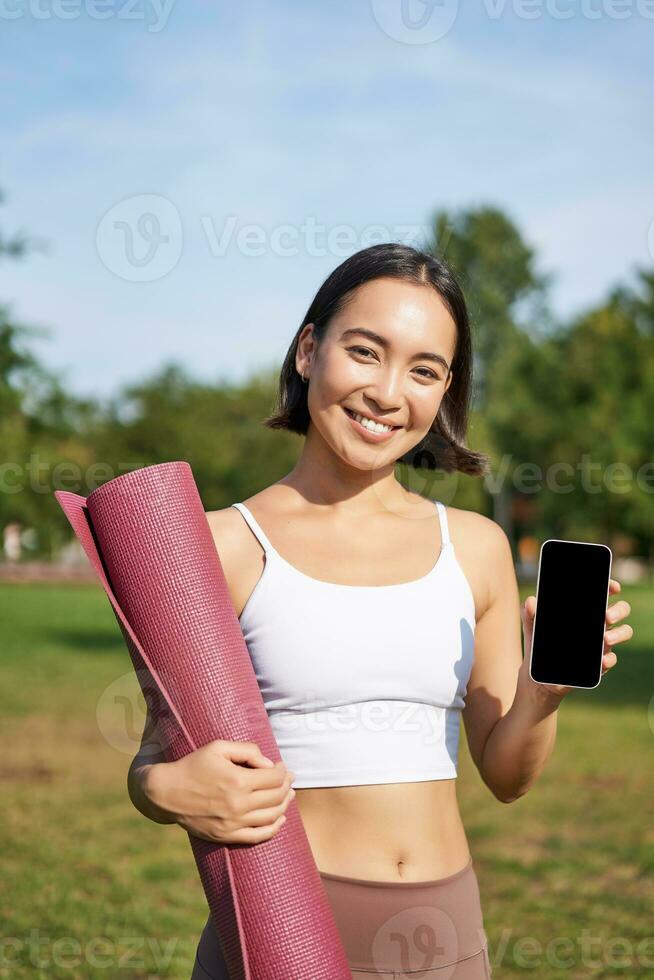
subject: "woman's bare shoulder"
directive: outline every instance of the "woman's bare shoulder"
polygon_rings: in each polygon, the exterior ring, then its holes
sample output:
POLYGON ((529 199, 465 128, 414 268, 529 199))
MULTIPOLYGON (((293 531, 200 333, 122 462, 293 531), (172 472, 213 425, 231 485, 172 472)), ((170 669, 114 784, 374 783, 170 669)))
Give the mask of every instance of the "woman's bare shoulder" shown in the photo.
MULTIPOLYGON (((212 534, 217 545, 219 540, 224 548, 236 547, 240 548, 244 541, 249 540, 252 536, 242 515, 235 506, 230 505, 216 510, 205 512, 212 534)), ((260 502, 265 505, 268 495, 265 490, 246 498, 242 501, 249 509, 252 502, 256 509, 260 502)))
POLYGON ((460 534, 467 537, 481 534, 490 540, 499 532, 503 532, 501 526, 492 519, 475 511, 454 507, 447 505, 447 513, 452 531, 458 530, 460 534))
POLYGON ((237 508, 230 506, 205 513, 237 615, 240 614, 262 570, 263 552, 237 508))
POLYGON ((498 562, 511 554, 510 544, 503 528, 493 519, 474 511, 448 506, 447 512, 451 538, 458 561, 469 583, 475 599, 476 617, 478 621, 491 603, 492 592, 492 577, 498 566, 498 562))
POLYGON ((236 508, 231 505, 220 509, 204 512, 213 534, 216 532, 221 532, 225 534, 229 534, 231 529, 236 528, 243 520, 236 508))
MULTIPOLYGON (((229 564, 232 556, 242 555, 243 549, 247 547, 251 538, 256 544, 240 512, 231 505, 224 508, 206 512, 207 520, 221 560, 226 559, 229 564)), ((252 550, 256 551, 256 547, 252 550)))

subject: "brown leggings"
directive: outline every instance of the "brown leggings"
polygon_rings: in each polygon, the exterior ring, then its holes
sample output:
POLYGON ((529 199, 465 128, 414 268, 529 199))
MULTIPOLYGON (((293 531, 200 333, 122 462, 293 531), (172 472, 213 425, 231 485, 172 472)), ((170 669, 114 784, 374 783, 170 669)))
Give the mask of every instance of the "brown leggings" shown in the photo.
MULTIPOLYGON (((388 980, 486 980, 492 976, 476 874, 471 858, 466 866, 453 874, 436 880, 416 882, 378 881, 352 878, 320 872, 320 876, 332 909, 354 980, 372 980, 376 977, 388 980)), ((212 923, 209 919, 201 936, 192 980, 229 980, 212 923)))
POLYGON ((471 856, 467 865, 454 873, 436 880, 415 882, 365 880, 321 873, 320 877, 326 890, 352 973, 353 980, 370 980, 375 977, 398 980, 489 980, 491 970, 480 900, 478 883, 471 856))

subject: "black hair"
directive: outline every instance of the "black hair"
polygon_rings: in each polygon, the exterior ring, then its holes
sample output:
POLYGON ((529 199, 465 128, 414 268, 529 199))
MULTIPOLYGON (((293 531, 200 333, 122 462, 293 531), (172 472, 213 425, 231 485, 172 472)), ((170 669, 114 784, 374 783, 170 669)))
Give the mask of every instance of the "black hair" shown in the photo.
POLYGON ((313 334, 318 346, 325 335, 332 317, 342 310, 354 290, 366 282, 383 277, 390 277, 434 288, 446 305, 456 324, 457 338, 454 356, 450 368, 454 376, 429 431, 421 441, 396 461, 421 469, 441 469, 447 472, 457 471, 476 476, 488 473, 489 456, 475 452, 465 446, 472 387, 472 349, 470 321, 463 292, 453 272, 442 258, 401 243, 381 243, 361 250, 348 258, 333 271, 318 290, 288 350, 280 373, 278 403, 274 413, 262 421, 264 425, 273 429, 284 429, 300 434, 306 434, 310 421, 306 385, 296 370, 296 356, 299 337, 306 324, 314 323, 313 334))

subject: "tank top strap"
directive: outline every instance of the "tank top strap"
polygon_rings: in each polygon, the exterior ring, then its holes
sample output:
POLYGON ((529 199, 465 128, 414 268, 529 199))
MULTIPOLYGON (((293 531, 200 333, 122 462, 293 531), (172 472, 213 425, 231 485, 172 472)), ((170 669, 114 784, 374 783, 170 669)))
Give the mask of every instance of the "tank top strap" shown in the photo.
POLYGON ((272 545, 267 536, 247 506, 242 501, 231 505, 240 512, 262 546, 267 556, 276 552, 272 545))
POLYGON ((442 542, 442 548, 446 547, 451 543, 450 539, 447 515, 445 506, 441 501, 436 501, 439 516, 442 542))

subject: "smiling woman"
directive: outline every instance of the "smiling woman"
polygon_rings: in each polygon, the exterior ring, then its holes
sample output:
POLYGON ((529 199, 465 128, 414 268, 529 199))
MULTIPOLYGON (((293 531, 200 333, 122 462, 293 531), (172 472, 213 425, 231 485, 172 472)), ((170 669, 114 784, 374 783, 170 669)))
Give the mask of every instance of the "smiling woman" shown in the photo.
POLYGON ((394 425, 387 422, 383 422, 379 419, 373 418, 370 414, 366 415, 362 415, 349 408, 344 407, 345 412, 359 430, 371 437, 373 442, 382 442, 386 441, 386 437, 402 427, 399 425, 394 425))
MULTIPOLYGON (((486 601, 483 570, 484 535, 450 508, 407 491, 395 478, 396 462, 481 475, 488 460, 464 444, 471 384, 470 332, 465 302, 455 279, 443 261, 404 246, 389 244, 359 252, 336 270, 319 291, 289 349, 281 372, 278 410, 265 424, 305 434, 298 464, 284 479, 212 518, 218 547, 281 756, 294 774, 295 796, 355 977, 420 970, 423 977, 484 978, 491 974, 477 881, 458 808, 455 789, 460 719, 473 666, 475 622, 486 601), (434 935, 430 949, 416 938, 434 935), (405 935, 403 952, 392 938, 405 935), (234 524, 234 507, 245 521, 234 524)), ((208 922, 198 952, 199 962, 214 962, 218 951, 208 922)), ((477 727, 486 735, 491 718, 477 727)))
MULTIPOLYGON (((216 798, 215 770, 195 752, 175 770, 161 763, 149 783, 149 795, 163 821, 168 813, 188 830, 231 843, 254 843, 280 832, 284 810, 295 797, 354 978, 419 973, 423 979, 480 980, 491 973, 476 873, 459 812, 456 790, 460 721, 464 714, 471 752, 481 771, 486 738, 514 696, 520 656, 518 588, 503 534, 493 522, 407 490, 395 476, 396 463, 481 475, 487 471, 487 457, 465 446, 472 376, 470 330, 464 298, 453 274, 442 260, 406 246, 388 243, 358 252, 335 270, 319 290, 291 344, 281 370, 278 408, 264 423, 306 436, 294 470, 272 485, 208 517, 266 709, 289 779, 279 776, 264 789, 262 764, 252 755, 246 789, 224 813, 232 789, 225 783, 216 798), (478 643, 480 622, 494 605, 496 588, 504 599, 478 643), (494 697, 482 696, 494 661, 494 697)), ((198 948, 195 978, 224 976, 216 933, 208 920, 198 948)), ((508 799, 511 773, 487 782, 499 799, 508 799)))
MULTIPOLYGON (((401 454, 395 460, 425 469, 439 469, 479 476, 488 471, 488 456, 465 447, 472 382, 472 342, 466 303, 456 278, 443 260, 404 245, 384 244, 358 252, 335 270, 318 291, 290 345, 282 367, 277 411, 264 421, 267 426, 307 435, 312 420, 316 423, 304 384, 309 357, 322 347, 325 358, 338 352, 351 360, 349 365, 342 356, 334 366, 347 373, 351 387, 370 384, 393 368, 396 384, 401 376, 410 382, 414 402, 420 409, 420 417, 411 422, 422 422, 425 430, 420 439, 391 440, 401 454)), ((343 408, 380 423, 406 429, 408 420, 400 416, 396 405, 375 412, 372 405, 351 400, 343 408)))

